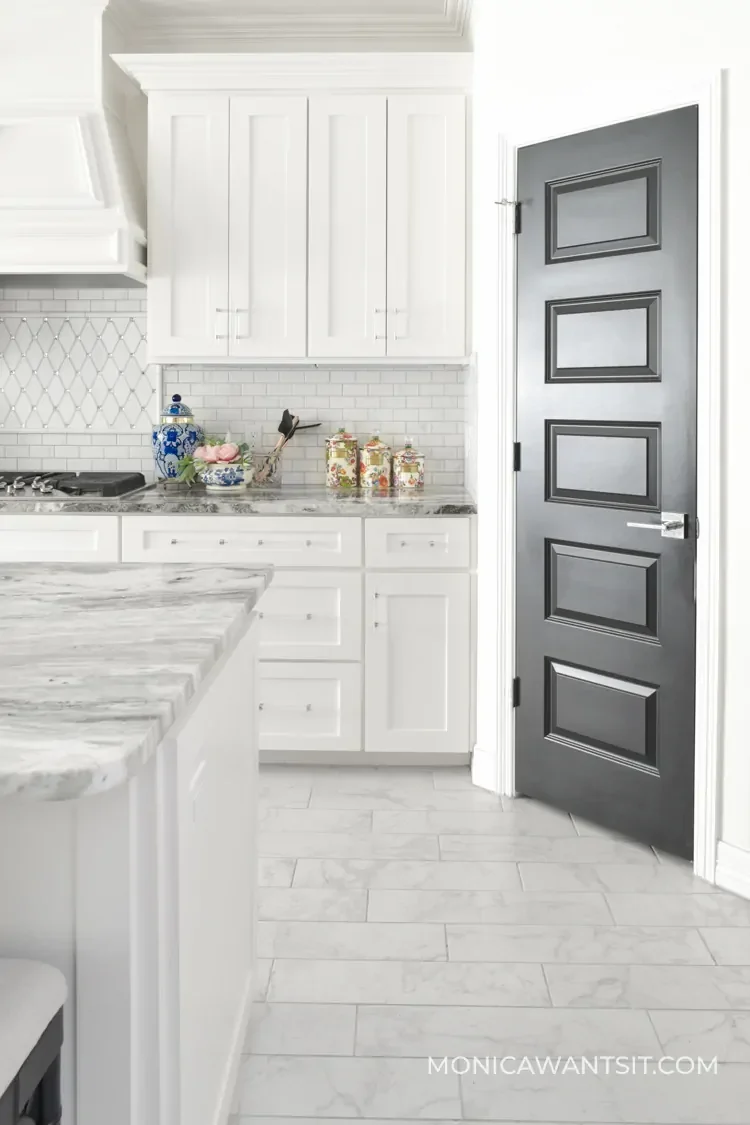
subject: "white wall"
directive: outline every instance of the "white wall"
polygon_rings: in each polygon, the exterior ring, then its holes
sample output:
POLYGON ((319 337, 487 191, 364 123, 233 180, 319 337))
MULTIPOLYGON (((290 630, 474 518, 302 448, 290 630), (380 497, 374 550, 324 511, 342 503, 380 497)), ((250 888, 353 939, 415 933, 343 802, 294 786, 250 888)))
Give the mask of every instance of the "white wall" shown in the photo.
MULTIPOLYGON (((671 88, 703 85, 718 69, 725 69, 723 275, 724 425, 723 429, 724 541, 722 792, 720 839, 750 853, 750 740, 747 710, 747 639, 750 634, 750 605, 745 587, 750 559, 750 536, 744 516, 750 407, 750 366, 747 329, 750 303, 750 7, 735 0, 600 0, 529 0, 521 5, 498 0, 475 0, 475 291, 477 295, 475 337, 479 359, 479 475, 480 551, 496 547, 498 490, 492 436, 497 426, 497 209, 489 206, 497 191, 495 154, 499 132, 525 142, 603 124, 603 105, 614 120, 667 107, 671 88)), ((495 621, 486 617, 496 596, 497 574, 482 573, 480 552, 480 605, 480 666, 486 669, 479 686, 478 751, 489 761, 501 733, 497 705, 498 646, 495 621)))

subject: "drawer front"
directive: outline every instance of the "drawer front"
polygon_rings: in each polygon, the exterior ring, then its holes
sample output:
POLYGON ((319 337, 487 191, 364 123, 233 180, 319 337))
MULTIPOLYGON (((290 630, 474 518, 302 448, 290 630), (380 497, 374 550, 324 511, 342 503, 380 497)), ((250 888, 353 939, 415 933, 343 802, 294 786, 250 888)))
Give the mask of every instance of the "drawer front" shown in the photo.
POLYGON ((361 565, 361 521, 356 518, 306 518, 280 516, 275 518, 194 516, 190 517, 126 516, 122 519, 123 561, 177 562, 181 561, 240 562, 281 567, 356 567, 361 565))
POLYGON ((319 572, 277 571, 256 610, 259 621, 260 658, 276 660, 361 660, 362 626, 362 579, 360 573, 342 572, 319 572))
POLYGON ((119 562, 119 521, 117 516, 71 516, 51 514, 47 515, 0 515, 0 562, 119 562))
POLYGON ((287 663, 261 662, 259 684, 259 745, 261 750, 358 751, 362 749, 361 709, 361 665, 337 663, 287 663))
POLYGON ((367 567, 395 569, 468 569, 470 565, 470 520, 466 518, 395 519, 368 519, 365 524, 366 562, 367 567))

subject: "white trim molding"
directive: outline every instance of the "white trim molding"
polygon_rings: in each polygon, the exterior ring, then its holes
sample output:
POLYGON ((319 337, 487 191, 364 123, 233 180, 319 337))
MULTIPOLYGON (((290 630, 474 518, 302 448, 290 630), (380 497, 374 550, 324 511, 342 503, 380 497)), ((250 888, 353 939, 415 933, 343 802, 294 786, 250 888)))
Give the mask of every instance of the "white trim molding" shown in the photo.
POLYGON ((717 859, 715 873, 715 880, 716 886, 750 900, 750 852, 746 851, 723 841, 719 841, 717 849, 717 859))
POLYGON ((716 879, 721 718, 721 672, 722 462, 721 457, 722 393, 721 303, 722 73, 703 71, 688 77, 660 75, 652 87, 641 78, 614 78, 610 86, 581 100, 575 90, 552 105, 541 96, 525 98, 521 89, 513 104, 496 105, 491 115, 476 105, 477 118, 485 117, 484 135, 478 136, 478 146, 499 142, 496 188, 486 173, 475 208, 475 246, 497 246, 497 257, 490 262, 485 249, 484 269, 474 286, 481 315, 490 322, 478 325, 479 353, 478 409, 480 450, 478 563, 479 599, 477 742, 472 776, 476 784, 507 796, 515 796, 515 744, 511 688, 515 665, 515 484, 511 458, 515 433, 516 332, 515 317, 516 251, 512 233, 512 207, 497 204, 492 218, 486 193, 496 189, 494 202, 515 199, 517 149, 522 146, 691 104, 700 106, 699 177, 698 364, 697 444, 698 478, 697 510, 700 526, 696 565, 696 674, 694 866, 696 874, 712 882, 716 879), (490 297, 481 301, 482 287, 490 297))
POLYGON ((461 52, 369 53, 335 53, 125 54, 113 54, 112 59, 148 93, 161 90, 230 92, 234 90, 313 91, 351 89, 364 89, 396 93, 402 90, 432 90, 465 92, 471 88, 472 56, 461 52))

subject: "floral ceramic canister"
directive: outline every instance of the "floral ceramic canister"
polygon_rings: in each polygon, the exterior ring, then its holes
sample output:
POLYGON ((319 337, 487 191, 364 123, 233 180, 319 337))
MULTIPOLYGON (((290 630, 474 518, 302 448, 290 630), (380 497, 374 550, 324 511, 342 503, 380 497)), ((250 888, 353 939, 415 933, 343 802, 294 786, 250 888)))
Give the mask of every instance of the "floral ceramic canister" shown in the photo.
POLYGON ((156 472, 159 477, 167 479, 176 479, 178 475, 178 463, 185 457, 191 455, 203 439, 203 430, 195 423, 191 409, 182 401, 180 394, 174 394, 170 402, 165 405, 162 412, 160 424, 152 430, 152 443, 156 472))
POLYGON ((357 442, 355 437, 342 428, 326 441, 326 485, 331 488, 353 488, 357 487, 358 471, 357 442))
POLYGON ((391 450, 385 443, 380 440, 379 432, 375 431, 373 437, 360 449, 360 487, 365 488, 386 488, 390 486, 391 480, 391 450))
POLYGON ((407 437, 403 450, 398 451, 394 456, 393 474, 394 478, 394 485, 400 490, 411 490, 423 488, 424 484, 425 459, 422 454, 414 450, 411 439, 407 437))

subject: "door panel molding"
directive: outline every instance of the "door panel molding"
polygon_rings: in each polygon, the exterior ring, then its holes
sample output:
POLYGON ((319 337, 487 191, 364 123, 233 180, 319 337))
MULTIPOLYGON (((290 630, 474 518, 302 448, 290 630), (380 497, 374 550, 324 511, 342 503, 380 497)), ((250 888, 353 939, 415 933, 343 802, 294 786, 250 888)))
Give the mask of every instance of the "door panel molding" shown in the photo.
POLYGON ((479 501, 484 512, 497 514, 480 522, 478 549, 478 593, 483 609, 479 620, 477 738, 472 767, 473 782, 486 789, 511 796, 515 794, 514 767, 515 727, 511 688, 515 669, 515 478, 512 470, 515 435, 516 270, 513 207, 495 206, 495 200, 515 200, 517 149, 568 131, 577 132, 691 104, 699 106, 699 223, 697 443, 699 536, 696 567, 697 666, 696 671, 694 866, 696 875, 715 882, 718 820, 721 642, 721 478, 722 366, 721 311, 722 74, 717 70, 699 69, 690 76, 661 77, 651 85, 640 80, 614 87, 598 100, 571 89, 569 101, 558 104, 558 128, 548 108, 521 95, 513 105, 496 106, 478 143, 474 253, 483 260, 482 284, 484 321, 477 338, 484 373, 479 383, 479 445, 485 450, 478 479, 479 501), (495 148, 496 160, 487 162, 482 143, 495 148))

